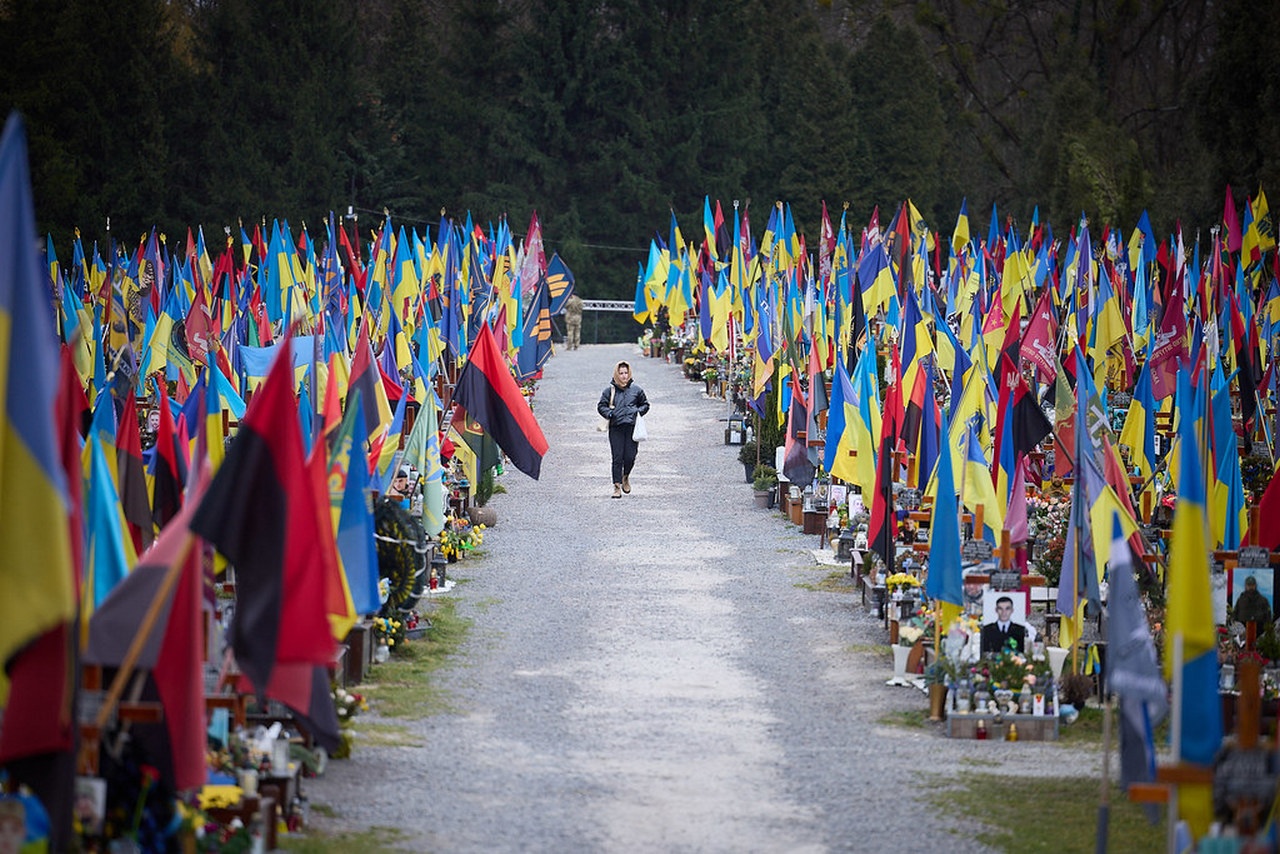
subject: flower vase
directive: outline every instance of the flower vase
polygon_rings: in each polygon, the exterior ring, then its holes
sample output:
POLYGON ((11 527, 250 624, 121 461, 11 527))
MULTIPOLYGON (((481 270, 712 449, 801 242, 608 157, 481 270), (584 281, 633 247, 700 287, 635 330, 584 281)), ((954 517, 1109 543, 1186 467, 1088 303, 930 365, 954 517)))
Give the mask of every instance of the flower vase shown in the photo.
POLYGON ((907 671, 912 674, 918 674, 923 672, 922 662, 924 663, 927 656, 926 650, 923 638, 917 640, 911 648, 911 654, 908 660, 907 667, 907 671))
POLYGON ((891 647, 894 661, 894 676, 885 684, 908 686, 914 684, 907 678, 907 665, 911 652, 911 647, 895 644, 891 647))
POLYGON ((929 685, 930 721, 941 721, 945 719, 946 713, 948 694, 948 686, 941 683, 934 683, 929 685))

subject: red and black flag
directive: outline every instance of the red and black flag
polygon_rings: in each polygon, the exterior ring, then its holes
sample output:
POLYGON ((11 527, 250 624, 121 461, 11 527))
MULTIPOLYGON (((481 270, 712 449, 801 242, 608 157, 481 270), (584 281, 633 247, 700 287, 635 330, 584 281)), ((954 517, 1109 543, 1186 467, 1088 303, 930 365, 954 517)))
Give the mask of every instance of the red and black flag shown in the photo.
POLYGON ((1280 472, 1272 475, 1260 499, 1259 525, 1257 531, 1249 530, 1247 540, 1252 543, 1274 551, 1280 547, 1280 472))
POLYGON ((348 407, 359 391, 359 400, 364 412, 366 426, 371 437, 379 436, 391 422, 392 415, 381 371, 373 352, 370 340, 367 319, 362 319, 359 330, 357 344, 352 356, 347 398, 348 407))
POLYGON ((497 443, 518 469, 536 480, 539 476, 542 459, 549 446, 543 433, 501 354, 487 323, 482 326, 468 357, 467 363, 459 374, 454 392, 454 401, 464 408, 497 443))
MULTIPOLYGON (((294 717, 315 742, 331 753, 340 748, 340 725, 331 693, 330 678, 327 666, 295 663, 280 663, 275 667, 264 695, 290 707, 294 717)), ((253 685, 243 674, 239 679, 238 690, 247 692, 253 685)))
POLYGON ((893 384, 886 390, 885 407, 881 428, 881 439, 877 458, 875 490, 872 496, 870 520, 868 530, 868 547, 881 556, 892 573, 896 533, 896 517, 892 491, 895 461, 894 455, 903 423, 903 409, 901 389, 898 375, 900 367, 896 347, 893 353, 895 376, 893 384))
POLYGON ((1014 454, 1018 460, 1030 453, 1053 432, 1053 426, 1023 378, 1018 375, 1016 388, 1014 389, 1012 434, 1014 454))
POLYGON ((329 664, 335 647, 325 611, 325 579, 334 575, 336 556, 332 537, 325 536, 305 461, 297 406, 294 398, 291 348, 288 343, 281 349, 266 380, 252 400, 224 460, 192 519, 192 529, 211 543, 236 567, 235 615, 230 631, 230 641, 238 666, 260 693, 266 692, 278 663, 329 664))
POLYGON ((1247 442, 1255 426, 1253 422, 1258 406, 1257 390, 1261 377, 1259 362, 1257 336, 1257 324, 1251 324, 1249 334, 1245 330, 1245 324, 1236 295, 1232 290, 1230 297, 1232 341, 1236 356, 1238 386, 1244 436, 1247 442))
POLYGON ((166 389, 161 381, 159 385, 159 419, 154 460, 154 481, 151 517, 157 528, 164 528, 178 513, 182 505, 183 493, 187 479, 186 439, 177 432, 166 389))
POLYGON ((167 526, 138 564, 95 610, 90 620, 87 662, 113 668, 123 665, 135 640, 140 644, 134 667, 150 672, 154 690, 164 710, 164 734, 162 755, 148 757, 161 769, 162 777, 179 790, 200 788, 206 781, 205 757, 206 737, 203 673, 204 648, 202 611, 203 579, 200 547, 189 528, 194 505, 184 508, 167 526), (145 618, 154 606, 156 617, 150 625, 145 625, 145 618))
POLYGON ((119 494, 124 515, 134 542, 135 551, 140 554, 150 545, 154 538, 153 516, 148 494, 139 433, 140 428, 135 395, 131 389, 126 397, 116 437, 117 464, 119 475, 119 494))
POLYGON ((783 475, 789 482, 802 486, 809 483, 813 479, 814 467, 808 456, 807 437, 808 412, 803 392, 800 387, 798 379, 798 371, 793 368, 790 377, 791 394, 784 442, 783 475))

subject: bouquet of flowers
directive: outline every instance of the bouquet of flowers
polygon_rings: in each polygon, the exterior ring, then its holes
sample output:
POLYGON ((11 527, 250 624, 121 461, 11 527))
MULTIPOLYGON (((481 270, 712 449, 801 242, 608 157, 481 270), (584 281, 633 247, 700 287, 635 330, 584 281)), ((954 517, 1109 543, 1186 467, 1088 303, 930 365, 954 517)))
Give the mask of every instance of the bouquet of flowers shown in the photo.
POLYGON ((940 608, 918 607, 909 619, 899 622, 899 641, 902 645, 911 646, 917 641, 923 638, 931 641, 934 636, 937 613, 940 608))
POLYGON ((891 594, 899 590, 906 592, 920 587, 920 580, 915 576, 908 573, 898 572, 887 577, 885 582, 887 590, 891 594))
POLYGON ((1025 684, 1033 693, 1042 692, 1051 680, 1051 670, 1047 661, 1036 661, 1017 651, 1015 642, 1010 640, 1010 646, 988 659, 973 663, 969 668, 972 680, 989 682, 993 689, 1006 689, 1015 692, 1020 692, 1025 684))
POLYGON ((468 551, 474 550, 483 543, 483 532, 486 528, 483 524, 473 525, 467 520, 451 516, 446 519, 444 527, 439 536, 441 551, 445 557, 459 557, 468 551))
POLYGON ((1028 496, 1028 534, 1036 539, 1037 547, 1034 563, 1041 574, 1045 575, 1050 586, 1055 586, 1059 581, 1069 522, 1071 501, 1069 496, 1028 496))
POLYGON ((398 641, 404 641, 406 637, 406 628, 403 621, 389 617, 378 616, 372 620, 374 635, 378 642, 387 646, 393 650, 396 646, 398 641))
POLYGON ((335 707, 340 724, 344 725, 354 718, 358 712, 368 710, 368 703, 362 695, 346 691, 344 688, 334 686, 332 693, 335 707))

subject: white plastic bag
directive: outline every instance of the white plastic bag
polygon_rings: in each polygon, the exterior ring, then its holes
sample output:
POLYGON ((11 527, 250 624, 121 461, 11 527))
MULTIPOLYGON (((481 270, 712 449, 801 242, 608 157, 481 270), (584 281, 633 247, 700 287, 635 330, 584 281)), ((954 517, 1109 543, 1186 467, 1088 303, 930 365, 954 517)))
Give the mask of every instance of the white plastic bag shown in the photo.
POLYGON ((637 415, 633 426, 632 439, 638 442, 646 440, 648 437, 647 427, 643 416, 637 415))

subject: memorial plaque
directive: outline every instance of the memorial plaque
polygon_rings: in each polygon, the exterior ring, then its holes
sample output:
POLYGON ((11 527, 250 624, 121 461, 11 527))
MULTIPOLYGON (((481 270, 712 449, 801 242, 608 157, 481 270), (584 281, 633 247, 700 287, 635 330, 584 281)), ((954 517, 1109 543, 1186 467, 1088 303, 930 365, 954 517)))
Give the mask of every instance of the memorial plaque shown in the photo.
POLYGON ((1021 585, 1021 574, 1017 571, 995 571, 990 574, 990 585, 993 590, 999 590, 1006 591, 1019 589, 1021 585))
POLYGON ((1263 546, 1247 546, 1239 549, 1237 566, 1243 568, 1270 568, 1271 551, 1263 546))
POLYGON ((1248 803, 1265 803, 1274 795, 1275 775, 1269 769, 1268 751, 1260 749, 1247 749, 1233 748, 1223 757, 1215 772, 1213 785, 1216 800, 1222 801, 1232 808, 1248 803))
POLYGON ((962 558, 964 563, 980 563, 990 561, 993 553, 993 548, 991 543, 985 540, 975 539, 969 539, 962 544, 962 558))
POLYGON ((911 511, 919 510, 920 504, 920 494, 917 489, 907 488, 901 490, 896 497, 899 508, 911 511))

